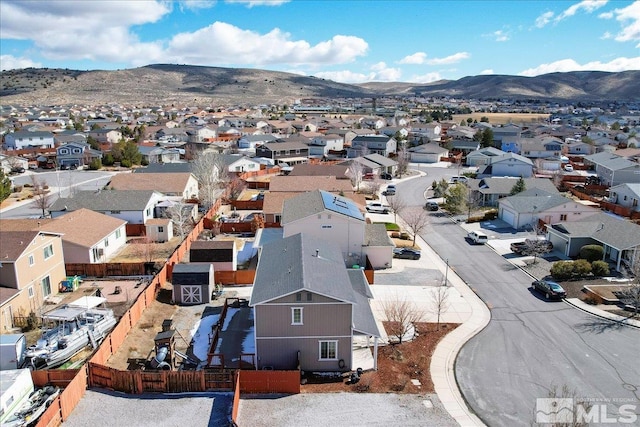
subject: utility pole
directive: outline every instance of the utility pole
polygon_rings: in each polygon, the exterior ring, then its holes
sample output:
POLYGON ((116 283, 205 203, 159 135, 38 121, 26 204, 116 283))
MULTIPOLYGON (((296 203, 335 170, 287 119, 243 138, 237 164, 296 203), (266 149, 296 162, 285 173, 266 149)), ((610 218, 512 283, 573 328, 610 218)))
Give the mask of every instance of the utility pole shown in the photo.
POLYGON ((443 286, 447 286, 448 284, 448 271, 449 267, 448 260, 447 258, 445 262, 446 263, 445 276, 445 278, 443 286))

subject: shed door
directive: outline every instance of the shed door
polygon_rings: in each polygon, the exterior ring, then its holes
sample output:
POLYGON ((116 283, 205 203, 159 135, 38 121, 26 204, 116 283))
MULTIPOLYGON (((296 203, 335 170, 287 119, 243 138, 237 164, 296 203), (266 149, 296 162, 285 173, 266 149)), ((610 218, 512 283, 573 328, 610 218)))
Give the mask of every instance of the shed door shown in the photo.
POLYGON ((197 285, 183 285, 181 288, 181 300, 183 304, 202 304, 202 293, 201 286, 197 285))

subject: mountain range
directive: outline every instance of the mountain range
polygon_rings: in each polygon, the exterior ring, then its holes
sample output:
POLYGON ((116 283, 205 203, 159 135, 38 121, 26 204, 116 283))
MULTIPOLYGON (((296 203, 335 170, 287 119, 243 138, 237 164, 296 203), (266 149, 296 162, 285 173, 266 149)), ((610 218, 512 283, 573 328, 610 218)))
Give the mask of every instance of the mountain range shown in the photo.
POLYGON ((361 84, 346 84, 314 77, 267 70, 162 64, 157 64, 131 69, 105 71, 101 70, 85 71, 64 69, 32 68, 0 72, 0 94, 3 104, 34 105, 50 105, 69 104, 92 105, 113 103, 133 105, 167 105, 171 104, 226 105, 290 104, 298 99, 315 99, 318 103, 335 98, 366 98, 391 96, 404 97, 452 97, 468 99, 489 100, 503 99, 552 101, 561 103, 574 102, 600 103, 617 102, 640 102, 640 71, 609 72, 589 71, 544 74, 534 77, 502 75, 482 75, 466 77, 456 80, 443 80, 427 84, 374 82, 361 84))

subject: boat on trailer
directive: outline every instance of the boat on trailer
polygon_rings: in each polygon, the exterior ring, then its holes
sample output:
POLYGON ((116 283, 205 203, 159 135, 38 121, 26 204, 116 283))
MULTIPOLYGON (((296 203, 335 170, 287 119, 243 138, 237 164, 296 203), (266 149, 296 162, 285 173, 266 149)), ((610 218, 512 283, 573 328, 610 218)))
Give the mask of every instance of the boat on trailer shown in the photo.
POLYGON ((36 344, 27 348, 25 355, 27 366, 33 369, 55 368, 64 364, 90 344, 95 348, 103 340, 116 324, 116 319, 111 309, 102 307, 107 300, 102 297, 83 297, 71 303, 52 310, 42 315, 44 328, 41 337, 36 344))

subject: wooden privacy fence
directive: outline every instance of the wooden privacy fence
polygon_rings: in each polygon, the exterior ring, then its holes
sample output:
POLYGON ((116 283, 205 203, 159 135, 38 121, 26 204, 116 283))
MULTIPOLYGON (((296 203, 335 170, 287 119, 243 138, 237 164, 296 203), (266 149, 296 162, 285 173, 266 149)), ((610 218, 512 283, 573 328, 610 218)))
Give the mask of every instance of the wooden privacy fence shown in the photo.
POLYGON ((244 285, 253 284, 256 272, 255 270, 238 270, 236 271, 214 271, 214 275, 215 283, 226 285, 244 285))
POLYGON ((277 370, 271 371, 242 370, 244 371, 238 371, 240 391, 242 393, 286 393, 295 394, 300 393, 300 370, 284 371, 277 370))
POLYGON ((68 276, 99 277, 124 276, 139 276, 149 274, 143 262, 138 263, 103 263, 99 264, 77 263, 66 263, 65 268, 68 276))
POLYGON ((234 389, 234 370, 223 370, 209 371, 205 370, 193 371, 145 371, 141 370, 123 371, 97 364, 88 363, 88 383, 90 387, 106 388, 130 394, 153 393, 179 393, 213 391, 229 391, 234 389))

